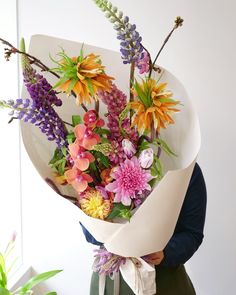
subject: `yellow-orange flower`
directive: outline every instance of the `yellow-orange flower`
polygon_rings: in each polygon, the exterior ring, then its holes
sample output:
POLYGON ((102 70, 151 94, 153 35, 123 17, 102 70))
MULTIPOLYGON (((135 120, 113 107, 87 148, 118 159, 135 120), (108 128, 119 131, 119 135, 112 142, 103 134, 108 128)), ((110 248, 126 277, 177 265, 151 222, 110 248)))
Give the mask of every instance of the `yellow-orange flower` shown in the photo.
POLYGON ((85 103, 91 104, 91 96, 97 101, 97 93, 99 90, 110 91, 111 87, 111 81, 115 78, 106 75, 104 71, 105 67, 101 63, 100 57, 92 53, 84 57, 82 50, 80 56, 70 58, 63 52, 58 55, 62 57, 62 60, 58 63, 58 68, 53 70, 57 72, 62 75, 58 83, 53 87, 57 87, 65 93, 69 94, 73 91, 77 96, 76 101, 78 104, 85 103))
POLYGON ((174 113, 180 110, 173 107, 180 103, 172 98, 172 92, 166 90, 167 83, 162 83, 158 84, 154 79, 150 78, 151 79, 142 80, 142 84, 135 82, 134 87, 133 94, 134 92, 135 101, 130 103, 130 107, 134 112, 134 114, 132 122, 132 126, 137 126, 138 132, 142 133, 145 131, 150 131, 153 123, 155 129, 158 131, 162 128, 166 128, 166 124, 173 124, 174 122, 171 116, 174 113))
POLYGON ((111 210, 111 201, 108 199, 104 199, 104 198, 100 192, 94 189, 91 189, 84 194, 86 195, 82 197, 79 201, 80 206, 83 212, 88 215, 92 217, 104 220, 107 217, 111 210))

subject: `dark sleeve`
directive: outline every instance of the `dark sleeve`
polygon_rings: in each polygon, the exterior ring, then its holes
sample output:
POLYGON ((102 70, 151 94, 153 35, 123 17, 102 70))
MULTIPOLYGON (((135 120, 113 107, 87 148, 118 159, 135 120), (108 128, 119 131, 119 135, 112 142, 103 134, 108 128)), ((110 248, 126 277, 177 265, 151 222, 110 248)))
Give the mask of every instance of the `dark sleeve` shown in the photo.
POLYGON ((168 266, 176 266, 180 264, 184 264, 188 260, 189 260, 194 253, 198 248, 202 242, 203 238, 203 232, 205 220, 206 206, 206 188, 205 183, 202 172, 198 164, 195 164, 194 170, 191 179, 179 217, 174 234, 168 243, 164 250, 164 259, 161 265, 168 266))
POLYGON ((80 221, 80 224, 82 228, 83 233, 86 239, 86 241, 94 245, 99 246, 103 245, 103 243, 97 241, 90 233, 83 225, 80 221))

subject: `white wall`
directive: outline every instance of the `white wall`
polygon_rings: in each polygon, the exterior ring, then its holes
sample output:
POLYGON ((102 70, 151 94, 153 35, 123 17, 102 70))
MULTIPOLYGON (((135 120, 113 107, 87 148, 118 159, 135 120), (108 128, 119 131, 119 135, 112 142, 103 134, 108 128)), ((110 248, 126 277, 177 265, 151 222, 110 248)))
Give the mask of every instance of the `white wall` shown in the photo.
MULTIPOLYGON (((1 162, 0 176, 0 252, 4 250, 14 231, 18 233, 18 237, 14 255, 19 257, 18 262, 16 267, 21 264, 21 209, 20 186, 20 174, 19 125, 17 121, 8 124, 9 119, 10 119, 8 114, 10 110, 0 110, 0 129, 1 133, 0 140, 0 164, 1 162)), ((4 48, 7 47, 0 42, 0 100, 14 98, 18 96, 18 75, 17 56, 13 54, 11 61, 7 62, 4 57, 4 48)), ((8 40, 13 44, 17 44, 17 33, 16 0, 10 0, 6 2, 0 1, 0 37, 8 40)))
MULTIPOLYGON (((206 180, 208 191, 208 207, 204 242, 200 249, 188 264, 188 269, 199 295, 210 295, 235 294, 233 289, 236 271, 236 242, 235 231, 236 217, 235 160, 235 141, 234 131, 236 123, 235 112, 236 107, 234 90, 236 61, 235 55, 236 51, 235 22, 236 2, 232 0, 208 0, 204 1, 190 0, 141 1, 133 0, 113 0, 115 4, 136 23, 145 44, 154 55, 171 28, 175 17, 180 14, 185 20, 184 26, 175 33, 159 59, 159 63, 178 77, 185 86, 198 111, 202 133, 202 145, 199 158, 206 180)), ((23 160, 25 207, 25 213, 30 213, 25 220, 31 230, 27 244, 29 256, 36 271, 42 271, 52 268, 64 268, 63 274, 52 280, 48 285, 56 289, 59 294, 66 295, 76 294, 87 295, 88 291, 92 253, 90 248, 82 236, 74 208, 61 199, 54 199, 48 195, 48 191, 24 154, 23 160), (27 186, 28 181, 36 188, 32 191, 27 186)), ((60 0, 42 1, 19 0, 20 24, 20 33, 29 41, 30 35, 39 33, 58 36, 112 49, 118 50, 119 46, 111 25, 90 0, 60 0)))

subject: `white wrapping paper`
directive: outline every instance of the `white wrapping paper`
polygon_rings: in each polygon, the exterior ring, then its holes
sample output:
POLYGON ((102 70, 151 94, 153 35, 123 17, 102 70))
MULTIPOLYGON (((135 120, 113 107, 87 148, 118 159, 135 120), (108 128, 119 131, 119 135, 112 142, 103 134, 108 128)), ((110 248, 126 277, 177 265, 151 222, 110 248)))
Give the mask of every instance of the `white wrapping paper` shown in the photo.
MULTIPOLYGON (((141 206, 132 217, 130 221, 123 224, 119 223, 112 223, 92 218, 86 215, 78 208, 78 218, 89 231, 98 241, 103 242, 107 250, 118 255, 129 257, 140 257, 147 254, 162 250, 166 245, 173 233, 195 163, 200 144, 200 130, 197 117, 184 88, 178 80, 170 73, 163 68, 163 74, 160 82, 168 82, 168 89, 174 93, 174 98, 180 100, 182 104, 180 113, 174 115, 175 124, 170 126, 165 130, 161 132, 161 136, 178 156, 174 157, 165 156, 162 152, 161 159, 165 169, 165 174, 163 178, 141 206)), ((55 145, 48 141, 44 136, 36 127, 22 122, 21 127, 22 135, 25 147, 34 165, 43 179, 52 178, 52 172, 48 165, 49 161, 52 157, 55 145)), ((69 56, 77 56, 83 44, 66 40, 40 35, 34 35, 31 40, 29 51, 30 54, 34 55, 50 67, 54 66, 49 58, 49 53, 55 57, 56 53, 60 51, 61 46, 69 56)), ((122 64, 120 53, 84 44, 85 55, 92 52, 101 56, 102 61, 105 66, 107 74, 116 78, 115 83, 122 91, 128 95, 129 91, 129 67, 122 64)), ((77 107, 74 98, 68 98, 65 96, 61 96, 63 100, 63 107, 57 109, 64 121, 71 121, 71 114, 83 114, 83 110, 77 107)), ((132 284, 132 276, 127 274, 133 272, 131 264, 127 264, 121 271, 124 277, 132 284)), ((60 190, 68 195, 72 195, 76 196, 76 193, 71 189, 59 186, 60 190)), ((56 80, 50 73, 44 74, 50 83, 54 84, 56 80)), ((24 98, 30 97, 24 88, 21 96, 24 98)), ((100 114, 105 110, 103 105, 100 114)), ((51 190, 52 194, 56 192, 51 190)))

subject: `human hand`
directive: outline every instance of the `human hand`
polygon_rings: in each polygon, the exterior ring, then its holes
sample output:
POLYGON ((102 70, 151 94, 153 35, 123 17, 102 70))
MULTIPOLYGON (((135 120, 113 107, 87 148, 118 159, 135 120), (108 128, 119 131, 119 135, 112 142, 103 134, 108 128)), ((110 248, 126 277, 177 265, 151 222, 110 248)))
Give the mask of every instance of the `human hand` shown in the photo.
POLYGON ((159 252, 152 253, 148 255, 144 256, 143 257, 144 260, 150 264, 159 265, 162 261, 164 258, 164 252, 162 251, 157 251, 159 252))

